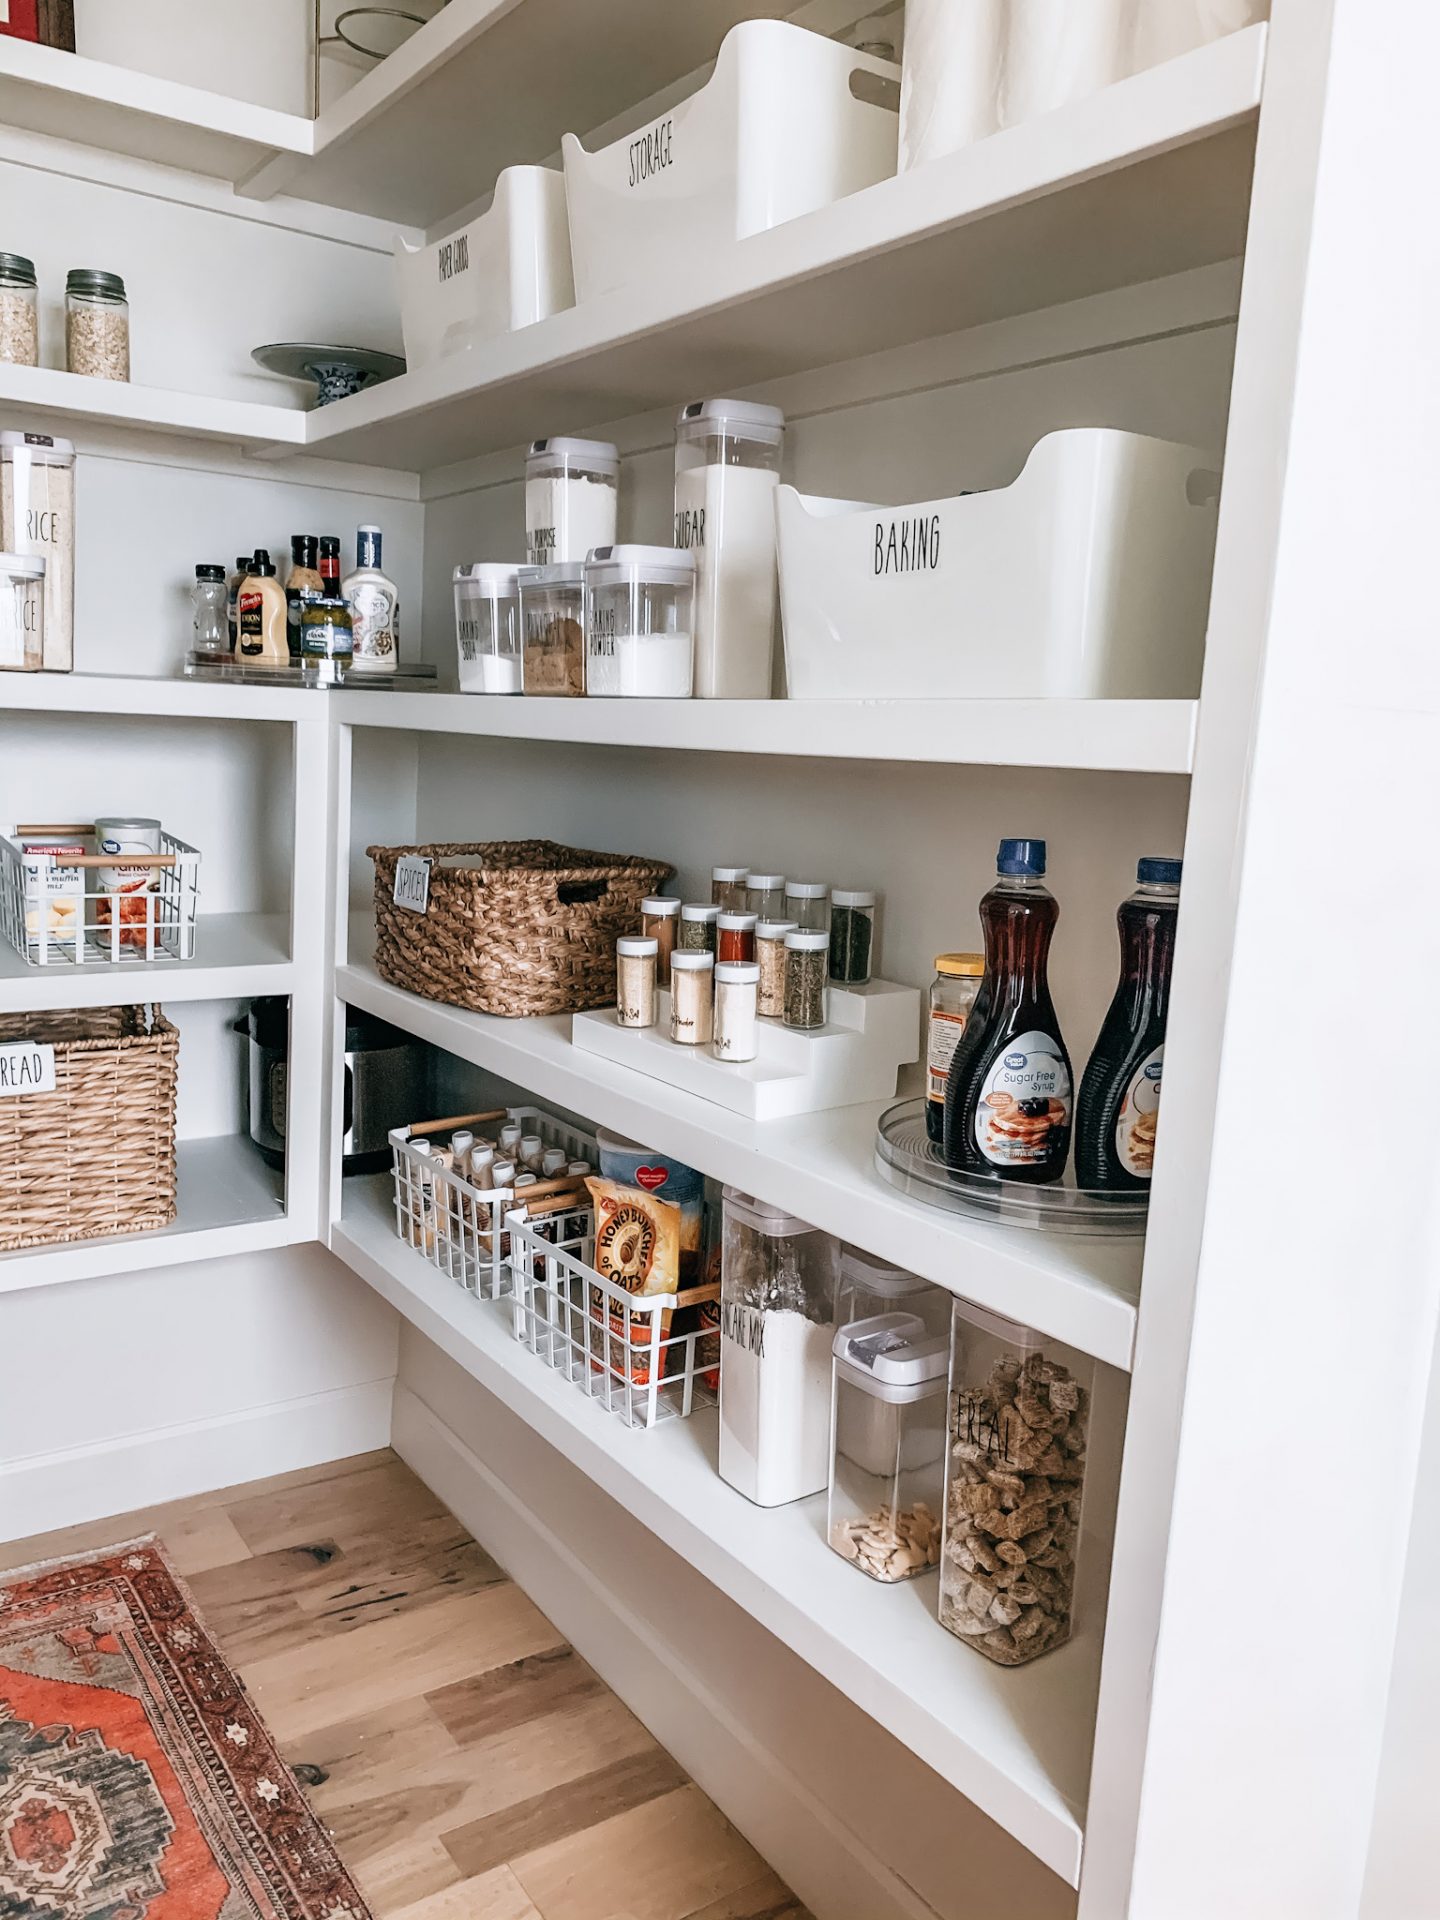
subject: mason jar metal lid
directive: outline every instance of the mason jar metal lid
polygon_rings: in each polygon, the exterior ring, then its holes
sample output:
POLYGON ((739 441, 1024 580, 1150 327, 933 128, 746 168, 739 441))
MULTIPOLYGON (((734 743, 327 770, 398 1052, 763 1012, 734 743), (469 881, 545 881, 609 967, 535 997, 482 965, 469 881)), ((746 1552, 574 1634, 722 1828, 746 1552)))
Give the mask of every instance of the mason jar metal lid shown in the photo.
POLYGON ((124 282, 120 275, 105 271, 85 268, 78 268, 68 271, 66 283, 67 294, 124 300, 126 296, 124 282))
POLYGON ((16 282, 32 287, 36 286, 36 272, 33 261, 24 256, 14 253, 0 251, 0 279, 16 282))

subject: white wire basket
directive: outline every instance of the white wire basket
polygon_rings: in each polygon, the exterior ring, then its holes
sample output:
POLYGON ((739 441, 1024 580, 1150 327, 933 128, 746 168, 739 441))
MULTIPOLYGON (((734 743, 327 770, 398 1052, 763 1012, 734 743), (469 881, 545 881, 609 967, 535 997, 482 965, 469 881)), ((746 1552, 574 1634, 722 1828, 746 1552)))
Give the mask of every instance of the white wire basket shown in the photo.
POLYGON ((158 855, 96 853, 93 826, 87 825, 19 825, 0 836, 0 933, 30 965, 139 964, 194 958, 200 852, 163 831, 158 855), (150 867, 152 878, 150 886, 101 889, 97 878, 102 869, 150 867))
MULTIPOLYGON (((481 1188, 416 1149, 410 1142, 509 1121, 521 1122, 527 1133, 538 1134, 547 1148, 561 1148, 569 1160, 583 1159, 598 1168, 598 1147, 594 1136, 535 1107, 523 1106, 477 1114, 455 1116, 391 1130, 396 1230, 401 1239, 467 1292, 485 1301, 503 1298, 510 1293, 510 1236, 506 1216, 527 1192, 538 1193, 542 1205, 547 1189, 561 1182, 542 1183, 534 1189, 481 1188)), ((564 1209, 535 1222, 553 1237, 551 1243, 578 1247, 590 1230, 591 1212, 588 1202, 582 1207, 564 1209)))
POLYGON ((703 1318, 704 1309, 718 1301, 719 1284, 697 1286, 672 1295, 638 1298, 596 1271, 593 1262, 593 1212, 588 1212, 580 1242, 546 1236, 547 1221, 531 1222, 519 1208, 508 1219, 515 1335, 535 1356, 630 1427, 651 1428, 666 1419, 685 1416, 718 1403, 719 1322, 703 1318))

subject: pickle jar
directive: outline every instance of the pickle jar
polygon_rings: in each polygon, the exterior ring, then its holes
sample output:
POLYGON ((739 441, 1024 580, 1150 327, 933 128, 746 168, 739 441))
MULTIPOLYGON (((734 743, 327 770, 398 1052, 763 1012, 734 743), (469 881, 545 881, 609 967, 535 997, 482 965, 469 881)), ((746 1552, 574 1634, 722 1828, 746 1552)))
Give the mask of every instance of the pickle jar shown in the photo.
POLYGON ((454 569, 453 580, 458 656, 459 685, 461 692, 513 695, 523 691, 523 658, 517 566, 505 563, 478 563, 454 569))
POLYGON ((871 1578, 887 1584, 916 1577, 938 1563, 940 1552, 946 1441, 946 1382, 950 1346, 949 1335, 932 1333, 918 1316, 894 1311, 839 1326, 833 1344, 832 1452, 828 1494, 828 1539, 833 1548, 871 1578))
POLYGON ((527 696, 578 697, 585 693, 585 668, 583 563, 576 562, 517 569, 523 651, 522 690, 527 696))
POLYGON ((1010 1667, 1024 1664, 1068 1640, 1073 1632, 1076 1566, 1087 1455, 1093 1363, 1070 1347, 996 1314, 957 1300, 953 1314, 946 1485, 939 1611, 940 1623, 989 1659, 1010 1667))

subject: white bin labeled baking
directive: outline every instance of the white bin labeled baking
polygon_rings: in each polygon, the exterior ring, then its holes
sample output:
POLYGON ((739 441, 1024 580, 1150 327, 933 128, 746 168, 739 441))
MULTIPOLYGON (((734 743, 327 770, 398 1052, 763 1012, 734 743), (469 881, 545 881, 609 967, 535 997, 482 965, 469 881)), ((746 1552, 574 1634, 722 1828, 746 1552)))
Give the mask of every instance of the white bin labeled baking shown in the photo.
POLYGON ((783 485, 776 496, 787 687, 791 698, 1194 698, 1199 691, 1218 509, 1219 465, 1203 450, 1115 430, 1067 429, 1041 438, 1012 485, 984 492, 894 507, 809 497, 783 485))
POLYGON ((410 372, 490 338, 528 326, 574 304, 564 181, 559 171, 539 166, 513 166, 500 172, 489 210, 442 240, 415 248, 400 238, 395 257, 407 367, 410 372))
POLYGON ((712 76, 697 92, 638 131, 591 154, 572 133, 562 143, 576 298, 582 301, 622 284, 665 276, 704 257, 713 248, 781 224, 893 175, 897 148, 899 68, 780 20, 756 20, 735 25, 722 42, 712 76))

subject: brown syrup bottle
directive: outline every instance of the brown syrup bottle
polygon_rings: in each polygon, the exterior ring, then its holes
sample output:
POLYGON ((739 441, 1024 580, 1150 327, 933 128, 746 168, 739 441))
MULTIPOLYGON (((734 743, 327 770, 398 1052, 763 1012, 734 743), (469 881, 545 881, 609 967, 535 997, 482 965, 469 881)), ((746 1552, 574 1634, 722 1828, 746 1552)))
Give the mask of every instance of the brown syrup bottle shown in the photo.
POLYGON ((943 1151, 948 1167, 964 1174, 1027 1184, 1049 1184, 1062 1177, 1068 1151, 1073 1109, 1071 1067, 1047 984, 1047 959, 1060 909, 1045 885, 1045 841, 1009 838, 1000 842, 996 883, 979 903, 986 962, 981 988, 948 1074, 943 1151))

